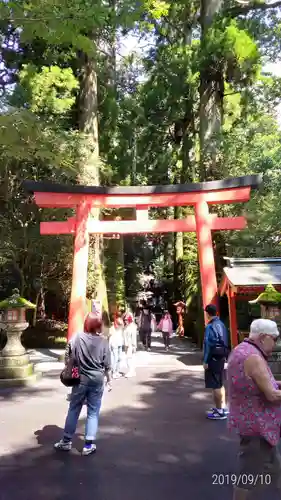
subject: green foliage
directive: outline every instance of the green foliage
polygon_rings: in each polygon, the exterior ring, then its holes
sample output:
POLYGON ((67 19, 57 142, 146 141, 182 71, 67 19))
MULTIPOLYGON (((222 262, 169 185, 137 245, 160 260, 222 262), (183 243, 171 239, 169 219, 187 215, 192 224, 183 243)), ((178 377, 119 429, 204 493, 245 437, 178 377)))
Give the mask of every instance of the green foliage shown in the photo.
POLYGON ((46 348, 65 349, 67 341, 67 331, 68 325, 62 321, 46 320, 38 320, 35 327, 31 326, 24 331, 22 337, 22 342, 25 348, 29 349, 46 348))
POLYGON ((57 115, 63 115, 70 111, 75 102, 76 97, 75 92, 78 88, 78 82, 70 68, 61 68, 57 66, 42 67, 39 72, 36 66, 31 64, 24 65, 19 75, 19 79, 22 92, 24 96, 24 102, 28 102, 30 108, 33 113, 44 114, 48 116, 57 115))
POLYGON ((26 1, 20 0, 16 2, 8 1, 1 5, 2 18, 12 21, 17 27, 21 29, 21 40, 24 42, 36 41, 36 39, 44 39, 50 45, 59 45, 70 46, 77 50, 81 50, 88 53, 92 53, 96 50, 93 42, 88 35, 94 29, 99 30, 105 26, 108 16, 108 7, 101 2, 92 3, 85 0, 78 0, 74 2, 66 0, 61 1, 55 0, 32 0, 26 1))
POLYGON ((145 0, 144 3, 145 8, 146 8, 155 19, 159 19, 163 16, 167 15, 169 11, 170 5, 169 3, 164 1, 165 0, 145 0))
POLYGON ((253 38, 246 30, 241 28, 236 20, 230 20, 224 19, 223 21, 219 20, 208 32, 204 40, 201 53, 202 67, 206 67, 210 68, 212 73, 223 71, 227 82, 234 84, 249 84, 256 78, 260 65, 260 55, 256 41, 253 38))
POLYGON ((78 160, 79 147, 81 146, 81 138, 76 132, 72 131, 67 132, 45 122, 35 114, 25 109, 12 108, 0 116, 0 170, 5 171, 8 165, 12 166, 23 161, 34 165, 44 163, 64 170, 65 175, 73 168, 73 164, 78 160))
POLYGON ((276 290, 272 284, 270 284, 266 286, 265 291, 260 294, 255 300, 249 302, 252 304, 257 304, 255 303, 264 304, 268 304, 266 305, 272 304, 272 305, 281 303, 281 293, 276 290))

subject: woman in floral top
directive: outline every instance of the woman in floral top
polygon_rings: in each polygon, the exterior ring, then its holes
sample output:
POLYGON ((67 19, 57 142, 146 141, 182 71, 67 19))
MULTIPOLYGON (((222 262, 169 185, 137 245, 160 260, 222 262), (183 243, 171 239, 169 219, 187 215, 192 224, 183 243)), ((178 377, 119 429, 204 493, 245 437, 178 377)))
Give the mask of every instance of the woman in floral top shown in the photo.
POLYGON ((278 383, 275 379, 268 364, 268 357, 271 355, 279 335, 276 323, 266 319, 257 319, 251 325, 249 338, 237 346, 230 355, 228 362, 228 375, 229 417, 228 426, 230 430, 234 430, 238 433, 240 440, 239 471, 236 477, 242 479, 236 483, 233 500, 245 500, 249 498, 251 489, 255 486, 261 486, 275 483, 281 493, 281 470, 279 454, 277 448, 280 438, 281 414, 281 391, 278 383))

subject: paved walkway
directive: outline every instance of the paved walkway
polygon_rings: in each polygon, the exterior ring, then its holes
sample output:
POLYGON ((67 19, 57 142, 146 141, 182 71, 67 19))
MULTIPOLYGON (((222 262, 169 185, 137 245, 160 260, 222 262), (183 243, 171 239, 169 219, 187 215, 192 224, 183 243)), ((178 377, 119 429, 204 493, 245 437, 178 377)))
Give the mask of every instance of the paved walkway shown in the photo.
MULTIPOLYGON (((69 454, 54 453, 52 443, 60 438, 67 408, 66 390, 58 380, 60 366, 54 353, 32 353, 39 363, 49 363, 49 369, 45 368, 45 376, 33 388, 0 390, 0 500, 193 500, 230 500, 232 489, 226 476, 235 473, 236 441, 228 435, 225 422, 208 422, 204 414, 211 402, 209 394, 203 388, 203 375, 199 353, 184 344, 175 345, 171 353, 166 353, 156 340, 152 353, 139 352, 137 377, 133 379, 121 379, 114 382, 113 392, 105 394, 102 411, 97 455, 83 458, 79 453, 83 442, 83 425, 86 414, 82 413, 73 451, 69 454), (221 474, 222 485, 213 484, 217 474, 221 474)), ((268 489, 265 497, 256 497, 277 500, 277 496, 268 489)))

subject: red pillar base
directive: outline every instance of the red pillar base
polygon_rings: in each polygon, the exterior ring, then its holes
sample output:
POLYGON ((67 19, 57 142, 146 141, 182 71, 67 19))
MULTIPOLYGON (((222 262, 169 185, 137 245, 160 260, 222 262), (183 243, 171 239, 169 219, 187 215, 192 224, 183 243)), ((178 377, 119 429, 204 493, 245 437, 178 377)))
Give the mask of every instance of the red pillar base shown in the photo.
POLYGON ((228 297, 229 313, 230 325, 231 347, 233 348, 237 346, 239 342, 238 335, 237 316, 235 295, 230 286, 227 293, 228 297))

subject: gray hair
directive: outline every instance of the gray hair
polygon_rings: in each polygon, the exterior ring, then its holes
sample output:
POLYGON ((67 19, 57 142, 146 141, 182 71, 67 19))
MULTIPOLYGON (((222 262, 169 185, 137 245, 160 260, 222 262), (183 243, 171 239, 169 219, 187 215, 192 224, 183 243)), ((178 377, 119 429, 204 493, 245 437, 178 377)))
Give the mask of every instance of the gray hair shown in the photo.
POLYGON ((253 321, 250 327, 250 331, 249 338, 252 339, 257 339, 262 335, 266 334, 271 336, 275 338, 279 336, 279 333, 278 328, 276 322, 272 321, 272 320, 260 318, 253 321))

